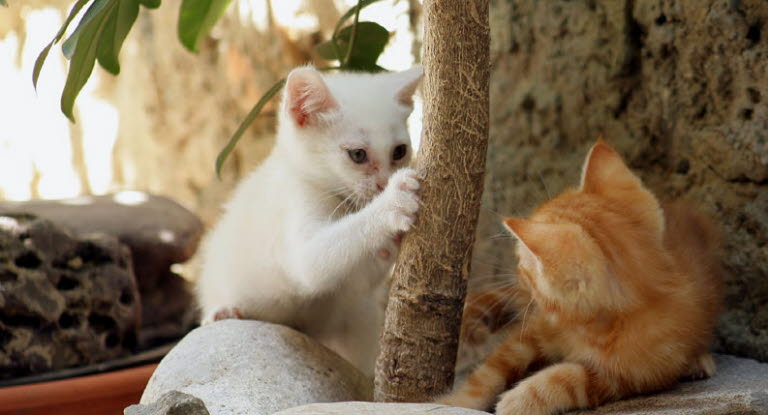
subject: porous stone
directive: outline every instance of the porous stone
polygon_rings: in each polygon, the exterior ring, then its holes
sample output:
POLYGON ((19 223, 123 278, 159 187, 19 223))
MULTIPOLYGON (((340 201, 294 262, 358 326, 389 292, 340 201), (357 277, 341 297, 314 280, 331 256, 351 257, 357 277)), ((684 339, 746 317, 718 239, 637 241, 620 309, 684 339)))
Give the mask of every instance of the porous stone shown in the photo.
POLYGON ((176 391, 172 391, 163 395, 158 401, 148 405, 138 404, 127 407, 124 411, 124 415, 210 415, 202 400, 191 395, 176 391))
POLYGON ((27 375, 98 362, 127 355, 134 351, 140 319, 140 297, 133 274, 129 250, 114 238, 104 235, 76 239, 49 221, 29 215, 0 216, 0 379, 27 375))
POLYGON ((525 215, 544 201, 579 182, 581 165, 590 145, 602 134, 661 199, 684 197, 697 203, 723 226, 726 279, 725 305, 718 329, 717 350, 768 362, 768 132, 768 42, 766 38, 768 3, 758 0, 716 0, 703 4, 697 0, 609 0, 577 1, 491 0, 491 53, 493 64, 490 89, 491 120, 485 194, 472 271, 477 283, 514 272, 515 262, 511 238, 505 238, 499 215, 525 215))
POLYGON ((577 412, 582 415, 633 415, 637 414, 664 415, 755 415, 768 413, 768 365, 752 360, 723 355, 718 355, 716 359, 718 367, 716 375, 707 380, 683 382, 674 389, 667 392, 629 399, 601 406, 595 410, 577 412))
POLYGON ((453 407, 435 404, 423 403, 384 403, 362 402, 340 402, 336 403, 323 403, 304 405, 280 411, 273 415, 418 415, 422 414, 437 415, 488 415, 488 413, 464 408, 453 407))
POLYGON ((308 403, 359 400, 371 399, 372 382, 346 361, 308 336, 283 326, 251 320, 224 320, 193 330, 163 359, 148 383, 141 399, 142 405, 154 402, 167 392, 177 390, 201 398, 212 415, 245 414, 271 414, 279 410, 308 403))
POLYGON ((143 348, 171 339, 176 339, 188 331, 195 322, 193 295, 184 279, 170 270, 173 264, 186 262, 196 250, 203 231, 202 223, 195 215, 171 199, 136 191, 125 191, 113 195, 97 196, 84 196, 72 199, 56 200, 36 200, 20 202, 0 202, 0 213, 22 212, 46 218, 74 234, 80 236, 97 233, 110 235, 129 247, 133 259, 134 271, 142 297, 142 329, 139 340, 143 348))

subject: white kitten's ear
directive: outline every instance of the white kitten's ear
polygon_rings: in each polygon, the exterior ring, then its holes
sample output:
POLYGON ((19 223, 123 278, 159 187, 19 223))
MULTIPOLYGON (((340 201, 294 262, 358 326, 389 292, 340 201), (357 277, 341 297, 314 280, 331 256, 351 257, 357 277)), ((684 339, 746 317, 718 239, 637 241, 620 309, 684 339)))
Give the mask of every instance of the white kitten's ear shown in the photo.
POLYGON ((339 107, 318 71, 310 67, 296 68, 289 74, 286 85, 285 108, 291 117, 299 128, 321 124, 329 120, 339 107))
POLYGON ((406 107, 413 107, 413 96, 423 77, 423 70, 421 64, 408 70, 399 73, 398 78, 400 82, 398 91, 395 96, 397 102, 406 107))

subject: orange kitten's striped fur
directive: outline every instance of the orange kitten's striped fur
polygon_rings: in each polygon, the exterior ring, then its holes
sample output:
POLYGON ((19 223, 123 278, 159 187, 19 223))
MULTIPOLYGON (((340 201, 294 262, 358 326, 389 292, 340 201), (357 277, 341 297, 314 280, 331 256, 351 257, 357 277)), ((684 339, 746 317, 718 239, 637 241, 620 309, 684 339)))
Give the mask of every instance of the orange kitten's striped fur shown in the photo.
POLYGON ((503 221, 519 241, 517 246, 519 281, 534 301, 525 318, 520 317, 507 339, 472 373, 463 386, 439 401, 448 404, 486 410, 496 402, 496 414, 553 414, 573 409, 594 406, 636 394, 668 388, 681 378, 711 376, 716 368, 708 350, 720 296, 716 233, 708 220, 687 205, 678 203, 662 209, 654 196, 626 166, 616 152, 600 140, 593 147, 584 165, 581 188, 567 191, 543 205, 528 219, 508 218, 503 221))

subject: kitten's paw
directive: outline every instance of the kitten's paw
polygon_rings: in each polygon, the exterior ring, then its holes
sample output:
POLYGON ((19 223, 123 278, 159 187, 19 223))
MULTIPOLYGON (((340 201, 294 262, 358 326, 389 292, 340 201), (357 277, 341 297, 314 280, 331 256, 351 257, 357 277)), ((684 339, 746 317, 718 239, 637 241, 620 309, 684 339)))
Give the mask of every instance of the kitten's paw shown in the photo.
POLYGON ((521 414, 532 415, 548 415, 557 411, 550 411, 542 405, 544 402, 532 402, 531 399, 530 394, 523 394, 521 388, 514 388, 501 395, 495 411, 496 415, 517 415, 521 414))
POLYGON ((386 188, 382 194, 385 212, 384 219, 387 223, 390 232, 394 234, 407 231, 413 226, 420 204, 417 194, 420 184, 418 174, 415 170, 408 168, 403 168, 394 173, 390 178, 386 188))
POLYGON ((205 325, 210 324, 217 321, 228 319, 242 319, 243 315, 238 307, 221 307, 212 312, 202 319, 201 325, 205 325))
POLYGON ((384 261, 393 261, 397 255, 399 251, 400 243, 401 245, 402 234, 398 233, 392 238, 391 242, 384 247, 378 250, 376 254, 378 258, 384 261))

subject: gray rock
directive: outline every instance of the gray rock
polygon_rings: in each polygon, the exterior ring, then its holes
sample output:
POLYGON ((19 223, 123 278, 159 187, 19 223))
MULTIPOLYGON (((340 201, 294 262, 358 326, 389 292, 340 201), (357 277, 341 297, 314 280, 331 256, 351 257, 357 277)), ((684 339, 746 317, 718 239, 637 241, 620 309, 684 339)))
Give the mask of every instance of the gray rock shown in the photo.
POLYGON ((359 400, 370 400, 372 383, 350 364, 311 338, 287 327, 263 322, 243 320, 223 320, 192 331, 163 359, 148 383, 141 399, 142 404, 154 402, 167 392, 177 390, 201 398, 212 415, 245 414, 271 414, 279 410, 308 403, 359 400))
POLYGON ((16 377, 98 362, 131 354, 134 350, 140 319, 140 298, 133 274, 129 250, 115 239, 105 235, 76 239, 47 220, 27 215, 23 216, 0 216, 0 378, 16 377))
POLYGON ((683 382, 674 389, 667 392, 625 400, 605 405, 592 411, 580 411, 579 415, 627 415, 634 414, 663 415, 727 415, 768 414, 768 364, 762 364, 757 361, 730 356, 720 355, 715 357, 718 367, 716 375, 707 380, 683 382))
POLYGON ((127 407, 124 411, 124 415, 210 415, 204 404, 200 399, 191 395, 176 391, 172 391, 165 394, 156 402, 149 405, 138 404, 127 407))
POLYGON ((426 403, 384 403, 362 402, 340 402, 336 403, 322 403, 305 405, 280 411, 273 415, 387 415, 407 415, 411 414, 416 415, 422 414, 437 415, 488 415, 488 413, 469 409, 426 403))
MULTIPOLYGON (((717 372, 711 379, 682 382, 669 391, 626 399, 601 406, 594 410, 571 412, 575 415, 634 415, 638 414, 659 415, 729 415, 768 414, 768 364, 760 363, 754 360, 725 355, 715 355, 717 372)), ((456 387, 464 382, 466 374, 457 376, 456 387)))
POLYGON ((185 262, 195 253, 203 231, 203 225, 195 215, 177 203, 167 198, 139 192, 130 191, 104 196, 84 196, 73 199, 57 200, 38 200, 19 202, 0 202, 0 213, 27 213, 46 218, 76 235, 81 236, 97 233, 111 235, 130 248, 139 289, 142 296, 142 329, 139 340, 142 347, 148 347, 166 340, 179 338, 190 329, 196 320, 194 313, 194 298, 184 279, 170 271, 172 264, 185 262))

